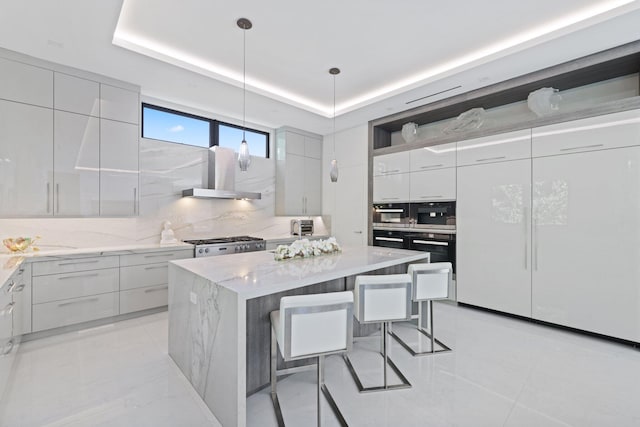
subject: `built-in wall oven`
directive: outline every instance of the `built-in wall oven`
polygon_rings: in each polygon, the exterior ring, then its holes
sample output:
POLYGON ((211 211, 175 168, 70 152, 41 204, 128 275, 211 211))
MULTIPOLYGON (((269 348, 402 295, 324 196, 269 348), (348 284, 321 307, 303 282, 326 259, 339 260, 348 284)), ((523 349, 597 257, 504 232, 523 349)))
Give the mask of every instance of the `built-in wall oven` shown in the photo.
POLYGON ((456 251, 456 235, 452 233, 409 232, 405 233, 406 244, 409 249, 430 252, 430 262, 451 262, 455 273, 456 251))
POLYGON ((410 203, 410 224, 416 228, 430 228, 448 230, 455 230, 456 222, 456 201, 449 201, 445 202, 436 202, 410 203))
POLYGON ((376 246, 386 247, 400 249, 409 249, 408 242, 405 237, 406 232, 401 231, 383 230, 377 229, 373 229, 373 245, 376 246))
POLYGON ((409 226, 410 212, 409 203, 393 203, 389 204, 373 204, 373 227, 405 227, 409 226))

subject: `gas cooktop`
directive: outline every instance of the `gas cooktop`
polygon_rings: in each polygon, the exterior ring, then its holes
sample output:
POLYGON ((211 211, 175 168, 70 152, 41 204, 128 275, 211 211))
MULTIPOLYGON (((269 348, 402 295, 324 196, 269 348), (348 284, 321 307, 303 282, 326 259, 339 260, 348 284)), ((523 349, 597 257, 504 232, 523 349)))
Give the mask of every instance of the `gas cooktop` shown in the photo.
POLYGON ((266 250, 266 244, 262 238, 247 236, 233 236, 229 237, 223 237, 207 239, 189 240, 183 242, 195 245, 195 257, 200 257, 220 255, 236 253, 266 250))

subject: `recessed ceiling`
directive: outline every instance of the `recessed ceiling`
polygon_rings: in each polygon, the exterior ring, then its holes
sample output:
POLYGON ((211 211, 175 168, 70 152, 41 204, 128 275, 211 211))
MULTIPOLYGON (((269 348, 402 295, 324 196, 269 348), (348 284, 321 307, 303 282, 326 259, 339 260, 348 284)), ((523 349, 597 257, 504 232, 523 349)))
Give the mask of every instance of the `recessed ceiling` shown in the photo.
POLYGON ((242 31, 235 24, 240 16, 251 19, 254 27, 246 33, 247 83, 248 90, 327 117, 333 115, 332 78, 327 71, 335 65, 343 71, 336 79, 338 97, 337 114, 344 114, 448 76, 511 54, 640 8, 639 2, 632 0, 555 0, 517 1, 512 0, 428 2, 421 0, 394 2, 386 0, 367 0, 307 2, 288 0, 269 2, 254 0, 231 2, 194 0, 124 0, 113 38, 114 44, 236 86, 242 85, 242 31))

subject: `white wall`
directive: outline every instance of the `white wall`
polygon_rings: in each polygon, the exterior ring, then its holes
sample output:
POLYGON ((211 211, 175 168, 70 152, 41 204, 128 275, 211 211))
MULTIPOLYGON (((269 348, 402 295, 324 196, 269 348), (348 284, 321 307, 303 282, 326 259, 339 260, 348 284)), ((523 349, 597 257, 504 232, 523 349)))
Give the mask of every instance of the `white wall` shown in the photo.
MULTIPOLYGON (((207 149, 153 140, 141 139, 140 146, 140 216, 131 218, 46 218, 0 219, 0 238, 23 236, 42 236, 39 245, 41 249, 72 248, 158 243, 163 221, 170 220, 178 239, 215 237, 246 234, 269 239, 289 237, 291 217, 275 217, 275 160, 254 157, 248 172, 236 172, 236 189, 261 192, 263 199, 251 201, 227 200, 205 200, 181 197, 182 189, 205 186, 207 173, 207 149)), ((315 217, 316 234, 328 234, 320 217, 315 217)))
POLYGON ((329 174, 330 162, 334 155, 334 140, 332 134, 325 136, 323 143, 323 195, 322 199, 324 216, 328 226, 330 225, 332 235, 336 236, 338 242, 345 246, 358 245, 366 245, 367 239, 367 203, 368 175, 367 171, 368 125, 364 124, 353 128, 335 133, 335 156, 338 161, 339 177, 336 183, 330 182, 329 174))

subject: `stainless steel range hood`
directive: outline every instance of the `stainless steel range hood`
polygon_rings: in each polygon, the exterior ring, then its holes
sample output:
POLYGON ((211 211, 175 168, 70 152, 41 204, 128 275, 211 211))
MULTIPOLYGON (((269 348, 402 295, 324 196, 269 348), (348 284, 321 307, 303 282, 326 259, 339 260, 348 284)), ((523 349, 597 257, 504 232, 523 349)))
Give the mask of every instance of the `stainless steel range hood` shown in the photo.
POLYGON ((235 173, 236 167, 234 151, 227 148, 215 147, 208 151, 208 188, 194 188, 183 190, 182 195, 184 197, 206 198, 213 199, 261 199, 261 193, 238 191, 235 190, 235 173))

